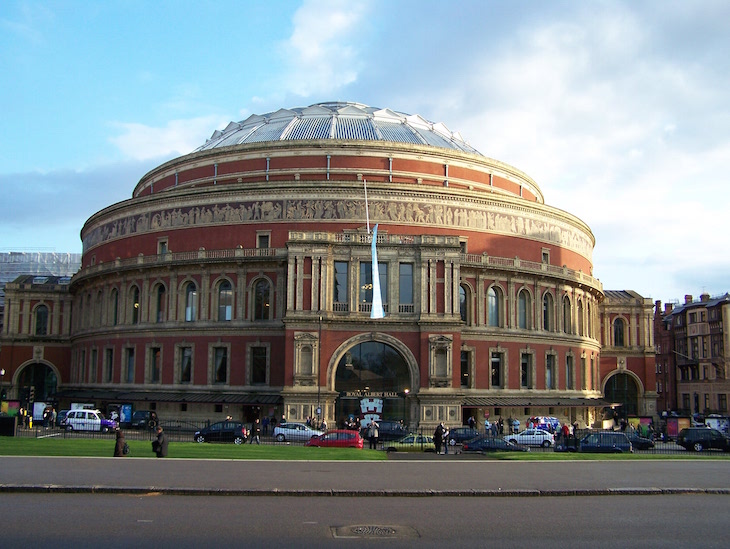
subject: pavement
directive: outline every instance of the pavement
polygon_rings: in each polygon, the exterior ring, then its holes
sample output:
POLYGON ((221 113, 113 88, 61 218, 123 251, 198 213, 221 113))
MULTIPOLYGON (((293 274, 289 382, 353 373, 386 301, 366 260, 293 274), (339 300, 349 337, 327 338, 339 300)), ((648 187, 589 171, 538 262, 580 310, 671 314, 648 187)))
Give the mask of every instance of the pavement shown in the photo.
POLYGON ((4 456, 0 458, 0 493, 105 493, 190 495, 335 497, 339 496, 392 497, 524 497, 603 495, 730 494, 730 460, 709 459, 598 461, 501 461, 463 454, 393 454, 385 461, 280 461, 129 458, 27 457, 4 456))

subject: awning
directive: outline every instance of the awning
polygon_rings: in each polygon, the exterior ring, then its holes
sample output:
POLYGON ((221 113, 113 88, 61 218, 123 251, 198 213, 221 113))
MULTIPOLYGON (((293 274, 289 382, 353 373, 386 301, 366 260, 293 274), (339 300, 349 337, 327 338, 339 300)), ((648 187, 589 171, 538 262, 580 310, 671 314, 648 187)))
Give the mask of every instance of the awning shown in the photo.
POLYGON ((600 408, 610 406, 610 403, 602 399, 592 398, 571 398, 549 397, 464 397, 463 406, 475 407, 598 407, 600 408))
POLYGON ((56 397, 81 401, 90 400, 103 400, 109 402, 138 402, 142 401, 155 402, 200 403, 258 405, 275 405, 283 402, 280 394, 260 393, 227 393, 205 392, 171 391, 119 391, 100 389, 96 390, 82 389, 65 389, 58 392, 56 397))

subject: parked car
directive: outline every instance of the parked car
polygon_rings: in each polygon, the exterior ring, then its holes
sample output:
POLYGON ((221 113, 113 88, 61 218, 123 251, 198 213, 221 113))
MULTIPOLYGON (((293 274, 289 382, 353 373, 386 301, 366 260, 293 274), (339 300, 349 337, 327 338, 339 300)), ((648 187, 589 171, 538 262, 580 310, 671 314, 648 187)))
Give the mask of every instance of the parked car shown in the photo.
POLYGON ((489 436, 481 436, 481 437, 463 442, 462 451, 465 452, 477 452, 482 453, 502 451, 512 451, 525 452, 529 451, 529 448, 525 446, 515 444, 501 438, 489 436))
POLYGON ((155 429, 159 423, 158 417, 155 411, 145 410, 138 410, 133 413, 131 421, 131 427, 137 429, 155 429))
POLYGON ((580 440, 578 444, 578 452, 604 453, 633 453, 633 447, 631 442, 625 433, 620 431, 598 431, 600 432, 590 433, 580 440))
POLYGON ((226 420, 220 422, 214 423, 209 426, 199 430, 194 433, 194 440, 199 443, 208 442, 232 442, 236 444, 241 444, 245 443, 248 437, 248 432, 243 423, 226 420))
POLYGON ((448 444, 453 446, 478 437, 482 434, 476 429, 469 427, 458 427, 449 430, 447 437, 448 444))
POLYGON ((677 444, 688 450, 693 450, 699 452, 708 449, 719 449, 727 452, 730 451, 730 439, 716 429, 704 427, 691 427, 682 429, 677 438, 677 444))
POLYGON ((429 436, 421 434, 410 434, 396 441, 390 441, 383 445, 387 452, 406 451, 416 451, 435 452, 435 445, 432 436, 429 436))
POLYGON ((66 424, 66 416, 70 410, 61 410, 57 413, 56 422, 56 427, 65 428, 66 424))
POLYGON ((319 447, 345 447, 363 449, 364 440, 359 432, 350 430, 339 430, 328 431, 307 441, 306 446, 319 447))
POLYGON ((99 410, 72 410, 67 413, 65 419, 65 427, 66 431, 94 431, 109 432, 118 428, 118 422, 112 420, 106 419, 99 410))
POLYGON ((632 432, 626 433, 628 438, 632 444, 633 448, 637 450, 647 450, 651 449, 655 447, 654 441, 648 438, 640 436, 638 432, 634 431, 630 431, 632 432))
MULTIPOLYGON (((409 434, 408 430, 398 421, 384 420, 382 421, 377 421, 378 425, 378 438, 380 442, 389 441, 395 441, 400 439, 409 434)), ((368 429, 367 425, 360 428, 360 433, 363 438, 367 438, 368 429)))
POLYGON ((303 423, 283 423, 274 428, 274 437, 277 442, 300 441, 307 441, 314 437, 324 434, 323 431, 314 429, 303 423))
POLYGON ((555 444, 555 439, 554 434, 542 429, 527 429, 519 433, 508 435, 504 438, 510 442, 521 445, 549 447, 555 444))

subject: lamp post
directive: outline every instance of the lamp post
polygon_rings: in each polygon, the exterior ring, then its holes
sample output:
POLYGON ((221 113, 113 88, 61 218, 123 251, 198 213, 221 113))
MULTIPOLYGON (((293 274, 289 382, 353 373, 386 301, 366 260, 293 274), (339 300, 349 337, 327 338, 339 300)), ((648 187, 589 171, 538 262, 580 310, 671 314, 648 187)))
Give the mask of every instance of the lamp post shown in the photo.
POLYGON ((410 391, 407 387, 404 391, 404 401, 403 420, 405 425, 408 425, 407 408, 407 399, 410 391))
POLYGON ((320 313, 319 317, 318 334, 318 352, 317 357, 318 357, 317 380, 317 405, 318 427, 322 425, 321 416, 322 412, 321 403, 321 364, 322 342, 322 316, 320 313))
POLYGON ((4 387, 4 376, 6 372, 5 369, 0 369, 0 399, 4 400, 5 399, 4 390, 3 385, 4 387))

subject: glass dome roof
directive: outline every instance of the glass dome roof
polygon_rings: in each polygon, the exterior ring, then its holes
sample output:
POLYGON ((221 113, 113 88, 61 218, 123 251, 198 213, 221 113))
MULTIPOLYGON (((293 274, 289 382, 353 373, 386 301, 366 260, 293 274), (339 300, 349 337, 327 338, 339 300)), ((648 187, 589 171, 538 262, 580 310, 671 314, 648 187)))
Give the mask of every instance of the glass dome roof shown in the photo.
POLYGON ((315 140, 323 139, 385 141, 439 147, 482 155, 478 151, 465 142, 459 133, 451 132, 444 124, 431 122, 418 115, 411 115, 386 109, 375 108, 353 102, 326 102, 298 108, 284 109, 261 115, 253 115, 241 122, 230 122, 223 131, 216 130, 203 146, 199 147, 195 152, 236 145, 272 141, 315 140))

